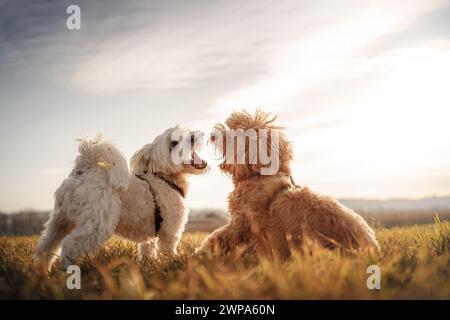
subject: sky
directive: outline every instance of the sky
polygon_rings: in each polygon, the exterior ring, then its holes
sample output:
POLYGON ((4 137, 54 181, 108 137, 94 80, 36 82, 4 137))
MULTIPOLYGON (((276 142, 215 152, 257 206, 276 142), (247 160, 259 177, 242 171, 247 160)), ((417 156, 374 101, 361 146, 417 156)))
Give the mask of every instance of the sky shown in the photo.
MULTIPOLYGON (((208 132, 215 123, 224 121, 232 110, 263 108, 277 115, 294 147, 293 176, 298 184, 305 185, 318 192, 341 198, 415 198, 450 194, 450 1, 436 0, 350 0, 322 1, 302 0, 152 1, 0 0, 0 211, 14 211, 24 209, 50 209, 53 204, 53 193, 70 171, 77 152, 76 138, 101 132, 118 145, 128 158, 139 148, 169 127, 180 124, 208 132), (68 30, 66 9, 72 3, 81 7, 81 30, 68 30)), ((226 208, 226 198, 232 187, 230 180, 219 172, 212 150, 206 147, 202 154, 213 166, 207 175, 193 177, 187 204, 193 208, 226 208)))

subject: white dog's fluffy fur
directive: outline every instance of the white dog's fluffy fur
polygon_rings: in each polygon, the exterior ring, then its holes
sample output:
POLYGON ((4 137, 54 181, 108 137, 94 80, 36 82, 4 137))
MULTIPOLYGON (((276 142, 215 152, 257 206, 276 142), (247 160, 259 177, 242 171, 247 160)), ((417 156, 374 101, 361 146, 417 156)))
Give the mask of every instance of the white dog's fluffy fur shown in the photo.
POLYGON ((131 176, 125 158, 115 145, 103 140, 100 135, 93 139, 81 139, 79 146, 79 155, 69 176, 56 191, 54 209, 39 240, 34 258, 37 264, 50 268, 57 249, 61 246, 60 265, 64 269, 75 262, 80 255, 91 253, 97 249, 115 233, 123 237, 139 242, 139 253, 141 257, 156 255, 158 244, 163 254, 176 254, 176 249, 187 221, 187 212, 184 202, 184 195, 188 186, 186 179, 186 174, 199 174, 205 171, 207 164, 196 155, 195 150, 198 146, 200 134, 177 126, 167 130, 152 142, 136 152, 131 161, 131 176), (194 146, 192 153, 185 155, 181 164, 173 162, 171 155, 172 151, 177 152, 181 145, 187 142, 194 146), (155 211, 157 207, 162 218, 159 233, 156 229, 155 211), (182 134, 179 143, 171 141, 174 130, 180 130, 182 134))

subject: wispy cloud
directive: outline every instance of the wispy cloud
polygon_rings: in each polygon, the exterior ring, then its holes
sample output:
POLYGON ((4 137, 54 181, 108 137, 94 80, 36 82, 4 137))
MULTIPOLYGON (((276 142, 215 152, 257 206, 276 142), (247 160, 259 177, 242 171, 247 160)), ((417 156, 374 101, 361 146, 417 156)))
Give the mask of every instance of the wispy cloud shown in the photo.
MULTIPOLYGON (((370 5, 360 1, 356 2, 346 2, 347 6, 334 11, 335 17, 326 23, 323 19, 324 15, 335 8, 318 8, 308 11, 308 20, 302 21, 300 16, 297 28, 307 31, 307 36, 302 36, 295 31, 291 32, 292 37, 287 41, 272 47, 273 53, 265 63, 268 71, 258 79, 245 86, 227 93, 216 100, 211 111, 223 114, 227 114, 234 105, 255 107, 262 106, 275 110, 280 110, 294 96, 298 96, 313 88, 322 86, 327 80, 337 76, 352 76, 352 73, 361 73, 374 66, 357 60, 366 58, 361 54, 364 48, 370 46, 379 41, 382 37, 397 33, 417 23, 421 17, 440 6, 444 1, 432 1, 428 2, 418 1, 396 1, 394 6, 392 2, 378 1, 370 5)), ((370 52, 372 56, 380 52, 370 52)), ((370 63, 378 63, 371 59, 370 63)))

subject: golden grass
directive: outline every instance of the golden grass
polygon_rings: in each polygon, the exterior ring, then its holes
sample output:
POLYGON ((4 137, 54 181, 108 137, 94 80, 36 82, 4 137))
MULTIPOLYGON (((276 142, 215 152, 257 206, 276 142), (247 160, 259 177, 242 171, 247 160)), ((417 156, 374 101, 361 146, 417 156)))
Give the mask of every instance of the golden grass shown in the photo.
POLYGON ((79 262, 82 271, 82 290, 67 290, 66 285, 67 273, 58 270, 47 276, 38 275, 30 264, 37 237, 0 237, 0 298, 27 299, 450 299, 450 230, 448 222, 436 221, 435 225, 418 226, 376 230, 382 248, 381 253, 366 251, 353 256, 343 255, 336 251, 329 251, 310 244, 304 253, 294 252, 292 258, 286 262, 246 256, 209 258, 195 256, 194 251, 206 234, 185 234, 177 257, 139 263, 136 259, 136 246, 132 242, 112 238, 94 257, 88 257, 79 262), (367 278, 366 267, 373 264, 380 266, 382 274, 381 290, 369 290, 366 285, 367 278))

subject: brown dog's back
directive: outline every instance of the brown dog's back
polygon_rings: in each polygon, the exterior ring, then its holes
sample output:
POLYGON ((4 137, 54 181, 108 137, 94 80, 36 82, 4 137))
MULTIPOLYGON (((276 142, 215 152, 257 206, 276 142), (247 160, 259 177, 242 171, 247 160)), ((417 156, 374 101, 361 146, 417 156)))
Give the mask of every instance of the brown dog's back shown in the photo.
POLYGON ((306 187, 297 187, 297 186, 280 193, 272 203, 270 210, 270 215, 277 223, 279 228, 286 234, 291 235, 293 239, 301 239, 306 236, 321 243, 323 246, 332 248, 337 247, 348 249, 359 249, 370 246, 379 247, 374 232, 362 217, 332 198, 314 193, 306 187))

